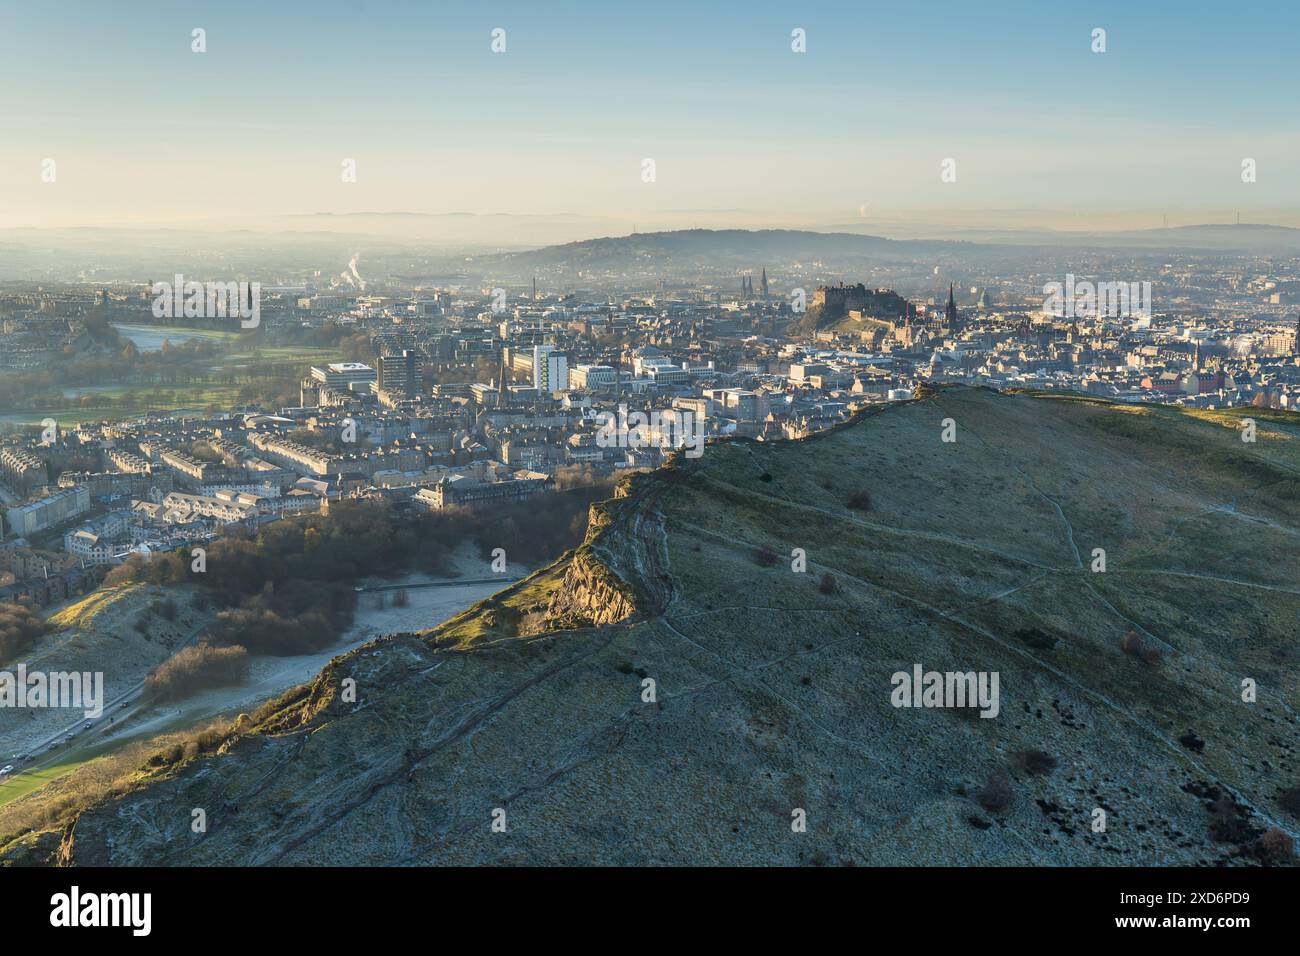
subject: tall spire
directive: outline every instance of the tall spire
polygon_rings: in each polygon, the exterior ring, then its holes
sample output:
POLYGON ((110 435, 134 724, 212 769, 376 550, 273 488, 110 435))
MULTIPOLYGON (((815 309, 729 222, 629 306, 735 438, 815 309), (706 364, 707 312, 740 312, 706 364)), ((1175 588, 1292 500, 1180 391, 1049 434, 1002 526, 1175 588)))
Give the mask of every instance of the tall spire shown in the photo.
POLYGON ((959 321, 957 309, 955 303, 953 283, 950 282, 949 298, 945 308, 945 322, 949 329, 957 329, 959 321))

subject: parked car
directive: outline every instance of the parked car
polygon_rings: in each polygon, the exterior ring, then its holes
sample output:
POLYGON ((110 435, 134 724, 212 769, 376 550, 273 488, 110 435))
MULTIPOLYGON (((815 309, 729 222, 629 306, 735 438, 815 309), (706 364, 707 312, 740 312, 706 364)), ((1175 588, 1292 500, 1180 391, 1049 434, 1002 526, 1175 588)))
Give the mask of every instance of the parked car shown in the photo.
POLYGON ((6 775, 10 773, 14 770, 14 765, 10 764, 0 768, 0 775, 6 775))

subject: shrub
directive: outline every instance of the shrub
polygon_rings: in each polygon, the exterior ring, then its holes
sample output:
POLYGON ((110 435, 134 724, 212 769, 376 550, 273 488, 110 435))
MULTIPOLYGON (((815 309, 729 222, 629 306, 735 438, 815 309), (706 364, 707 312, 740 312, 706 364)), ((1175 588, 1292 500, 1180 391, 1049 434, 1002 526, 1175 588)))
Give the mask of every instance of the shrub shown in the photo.
POLYGON ((1052 636, 1037 628, 1027 628, 1016 631, 1013 637, 1030 647, 1039 650, 1053 650, 1057 642, 1052 636))
POLYGON ((159 700, 178 699, 203 689, 239 683, 248 676, 249 654, 243 646, 217 647, 206 644, 200 644, 182 650, 149 673, 145 682, 145 693, 159 700))
POLYGON ((1039 749, 1027 749, 1013 753, 1010 758, 1012 766, 1018 771, 1030 775, 1043 775, 1049 773, 1058 766, 1057 760, 1049 754, 1039 749))
POLYGON ((1300 787, 1291 787, 1281 791, 1278 800, 1279 806, 1286 812, 1295 817, 1300 818, 1300 787))
POLYGON ((156 601, 151 604, 149 608, 150 612, 168 621, 175 621, 178 614, 178 607, 174 601, 169 598, 160 601, 156 601))
POLYGON ((1122 648, 1125 653, 1130 655, 1137 656, 1141 654, 1144 648, 1143 642, 1139 635, 1134 630, 1130 630, 1125 636, 1122 643, 1122 648))
POLYGON ((38 638, 49 630, 49 625, 36 614, 29 606, 12 602, 0 603, 0 661, 4 661, 28 650, 38 638))
POLYGON ((831 574, 827 573, 821 577, 818 587, 819 591, 823 594, 830 595, 837 593, 838 589, 837 582, 831 574))
POLYGON ((1215 842, 1234 843, 1242 843, 1251 835, 1249 822, 1242 808, 1230 797, 1225 795, 1215 800, 1210 809, 1211 820, 1209 828, 1209 835, 1215 842))
POLYGON ((975 795, 975 800, 985 811, 994 814, 1003 812, 1010 807, 1013 801, 1013 794, 1010 783, 1004 774, 996 773, 989 777, 982 788, 975 795))
POLYGON ((866 511, 870 510, 872 506, 872 500, 868 491, 860 489, 850 493, 846 501, 847 507, 853 510, 866 511))
POLYGON ((1294 841, 1286 832, 1278 828, 1270 828, 1260 837, 1258 847, 1260 856, 1270 861, 1283 861, 1292 859, 1295 855, 1294 841))
POLYGON ((779 560, 778 556, 772 549, 765 546, 760 546, 754 550, 753 557, 754 562, 760 566, 765 567, 770 567, 776 565, 779 560))

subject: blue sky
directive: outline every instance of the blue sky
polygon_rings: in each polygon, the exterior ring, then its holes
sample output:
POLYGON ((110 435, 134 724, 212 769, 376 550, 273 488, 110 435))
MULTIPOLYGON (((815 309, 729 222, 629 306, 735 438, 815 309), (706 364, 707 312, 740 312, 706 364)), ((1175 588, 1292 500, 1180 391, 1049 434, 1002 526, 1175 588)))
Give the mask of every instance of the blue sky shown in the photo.
POLYGON ((662 215, 675 210, 769 211, 775 223, 907 210, 1242 208, 1275 220, 1300 203, 1300 141, 1294 92, 1300 5, 1279 3, 676 3, 459 3, 334 0, 314 2, 5 2, 0 5, 0 129, 0 225, 169 220, 211 215, 380 210, 662 215), (1258 161, 1258 182, 1241 184, 1239 163, 1247 156, 1258 161), (340 183, 341 159, 357 159, 357 183, 340 183), (190 52, 192 28, 206 28, 208 53, 190 52), (807 30, 807 54, 790 52, 790 30, 807 30), (489 33, 506 29, 507 53, 492 54, 489 33), (56 159, 57 182, 40 183, 40 162, 56 159), (1106 29, 1107 53, 1090 52, 1093 28, 1106 29), (956 159, 957 182, 940 182, 940 162, 956 159), (656 182, 641 182, 641 160, 656 160, 656 182))

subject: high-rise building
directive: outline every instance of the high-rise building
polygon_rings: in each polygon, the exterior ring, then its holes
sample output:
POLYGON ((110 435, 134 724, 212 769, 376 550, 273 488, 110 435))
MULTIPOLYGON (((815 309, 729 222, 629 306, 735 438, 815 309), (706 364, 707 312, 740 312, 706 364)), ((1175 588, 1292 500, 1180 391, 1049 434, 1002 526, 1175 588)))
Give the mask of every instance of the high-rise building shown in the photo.
POLYGON ((423 363, 419 353, 410 349, 404 349, 400 354, 381 356, 378 360, 378 386, 380 390, 407 398, 415 398, 420 394, 423 363))
POLYGON ((533 364, 533 384, 539 394, 550 394, 568 389, 568 373, 567 356, 550 345, 534 345, 533 364))

